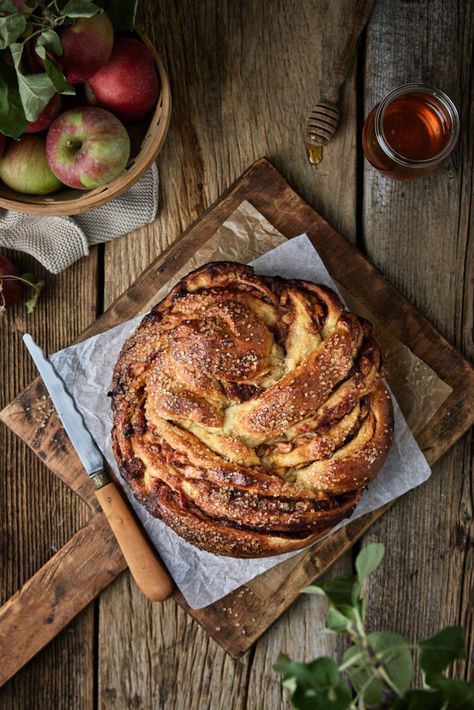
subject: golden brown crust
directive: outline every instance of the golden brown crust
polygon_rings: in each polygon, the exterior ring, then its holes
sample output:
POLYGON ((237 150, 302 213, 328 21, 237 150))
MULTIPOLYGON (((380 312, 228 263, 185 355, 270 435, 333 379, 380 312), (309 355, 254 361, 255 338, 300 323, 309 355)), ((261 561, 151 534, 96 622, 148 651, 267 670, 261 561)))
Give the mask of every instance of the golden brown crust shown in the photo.
POLYGON ((306 282, 256 276, 251 266, 217 261, 190 273, 148 314, 123 347, 115 367, 112 392, 114 452, 122 474, 139 501, 188 541, 213 553, 238 557, 256 557, 284 553, 310 544, 351 513, 367 484, 376 476, 387 455, 393 432, 393 416, 390 398, 383 384, 381 354, 368 322, 345 310, 336 294, 326 287, 306 282))

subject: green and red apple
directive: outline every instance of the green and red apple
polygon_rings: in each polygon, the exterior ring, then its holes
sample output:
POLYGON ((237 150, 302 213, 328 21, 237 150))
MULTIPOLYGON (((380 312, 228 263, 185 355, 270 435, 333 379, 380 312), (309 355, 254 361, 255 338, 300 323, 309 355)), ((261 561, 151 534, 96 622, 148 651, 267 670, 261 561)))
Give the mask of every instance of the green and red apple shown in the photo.
POLYGON ((48 132, 46 142, 46 152, 49 166, 59 180, 70 187, 78 189, 88 189, 98 187, 108 183, 124 171, 129 158, 130 150, 130 140, 126 129, 117 117, 104 109, 92 107, 82 107, 65 112, 55 119, 48 132))
POLYGON ((63 185, 50 169, 46 157, 45 138, 34 135, 24 135, 17 141, 10 141, 0 161, 0 177, 6 185, 12 189, 25 194, 46 195, 57 191, 63 185))

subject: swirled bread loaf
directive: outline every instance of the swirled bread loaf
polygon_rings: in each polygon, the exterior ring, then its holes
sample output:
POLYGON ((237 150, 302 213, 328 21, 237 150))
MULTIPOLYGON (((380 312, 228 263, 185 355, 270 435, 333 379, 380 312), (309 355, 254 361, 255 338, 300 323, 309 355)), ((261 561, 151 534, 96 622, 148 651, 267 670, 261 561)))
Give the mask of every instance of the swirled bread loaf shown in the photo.
POLYGON ((256 276, 251 266, 215 261, 188 275, 148 314, 124 346, 115 367, 112 393, 114 418, 112 443, 121 472, 137 498, 151 514, 164 520, 175 532, 200 548, 222 555, 252 557, 276 554, 306 546, 351 513, 362 492, 382 466, 390 446, 393 427, 391 401, 382 381, 381 354, 368 322, 345 310, 336 294, 328 288, 308 282, 256 276))

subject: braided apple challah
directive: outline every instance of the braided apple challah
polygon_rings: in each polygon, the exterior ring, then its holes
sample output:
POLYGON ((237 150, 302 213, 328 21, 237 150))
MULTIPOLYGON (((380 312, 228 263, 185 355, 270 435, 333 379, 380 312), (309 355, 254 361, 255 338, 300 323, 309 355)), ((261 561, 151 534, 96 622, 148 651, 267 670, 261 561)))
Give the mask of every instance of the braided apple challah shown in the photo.
POLYGON ((146 317, 124 345, 114 370, 112 397, 114 420, 112 435, 115 455, 122 474, 138 499, 152 515, 165 521, 175 532, 198 547, 217 554, 239 557, 267 556, 298 549, 318 538, 351 513, 366 486, 376 475, 385 460, 392 439, 393 421, 391 401, 382 379, 381 354, 368 322, 345 310, 336 294, 328 288, 308 282, 257 276, 251 267, 236 263, 212 262, 186 276, 146 317))

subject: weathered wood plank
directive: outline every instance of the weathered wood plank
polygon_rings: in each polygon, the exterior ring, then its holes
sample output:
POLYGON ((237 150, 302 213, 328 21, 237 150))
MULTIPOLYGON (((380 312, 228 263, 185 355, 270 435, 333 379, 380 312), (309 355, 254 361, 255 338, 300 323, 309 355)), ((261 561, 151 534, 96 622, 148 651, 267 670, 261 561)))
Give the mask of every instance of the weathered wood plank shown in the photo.
MULTIPOLYGON (((473 419, 474 375, 465 362, 368 262, 296 195, 273 167, 266 161, 258 161, 179 242, 179 248, 171 251, 166 262, 159 258, 132 287, 123 294, 92 329, 103 327, 105 322, 112 323, 122 303, 134 314, 150 300, 169 275, 171 254, 180 254, 180 261, 174 264, 174 269, 182 266, 186 243, 194 243, 195 235, 201 240, 206 223, 209 235, 229 212, 228 204, 247 198, 254 202, 286 235, 306 230, 326 260, 329 267, 348 289, 358 285, 358 295, 364 295, 369 312, 375 313, 377 322, 389 322, 395 331, 399 330, 418 354, 422 354, 453 388, 452 394, 434 416, 435 428, 431 427, 431 419, 419 435, 425 438, 428 461, 434 461, 459 437, 473 419), (447 409, 451 401, 456 402, 456 409, 447 409)), ((271 574, 249 585, 249 589, 236 592, 207 610, 189 611, 221 646, 234 656, 240 656, 296 598, 301 587, 326 570, 384 511, 380 510, 341 530, 310 550, 301 554, 296 565, 293 560, 279 567, 280 576, 271 574)), ((38 453, 46 456, 51 466, 65 482, 77 483, 70 478, 78 473, 68 465, 69 440, 62 435, 60 425, 48 399, 42 399, 45 390, 34 382, 15 401, 0 413, 0 417, 38 453)), ((92 599, 112 578, 102 578, 100 565, 95 572, 96 577, 88 577, 89 590, 83 589, 82 595, 92 599)), ((0 619, 0 636, 4 635, 8 644, 12 633, 7 621, 5 630, 0 619)), ((74 613, 75 598, 73 595, 63 618, 70 619, 74 613)), ((42 625, 42 618, 35 618, 35 624, 42 625)), ((17 668, 26 659, 18 657, 17 668)), ((177 601, 184 603, 178 594, 177 601)))
MULTIPOLYGON (((474 147, 472 139, 474 120, 472 63, 473 59, 474 15, 472 4, 423 0, 395 4, 387 0, 379 0, 368 33, 365 79, 365 105, 366 111, 396 84, 419 80, 442 89, 450 95, 460 109, 462 129, 460 144, 453 156, 433 175, 410 184, 387 180, 365 164, 363 214, 365 243, 370 257, 402 292, 425 313, 446 337, 465 354, 472 357, 473 287, 472 210, 474 147)), ((370 586, 368 612, 372 627, 392 628, 413 638, 427 636, 443 625, 460 623, 465 626, 471 658, 474 642, 471 583, 474 570, 472 475, 472 438, 468 435, 433 468, 433 476, 425 486, 409 494, 370 530, 368 539, 383 540, 387 547, 387 559, 370 586)), ((472 663, 466 662, 456 668, 457 677, 473 677, 472 663)))
MULTIPOLYGON (((154 37, 170 68, 174 105, 174 114, 167 143, 160 159, 162 211, 155 225, 140 231, 128 241, 122 240, 108 245, 106 253, 106 306, 125 289, 150 261, 213 202, 224 188, 258 157, 265 154, 285 173, 304 197, 347 236, 355 232, 355 206, 354 85, 351 81, 345 96, 344 121, 340 133, 317 174, 306 164, 302 134, 305 116, 317 96, 312 93, 337 52, 344 25, 344 15, 351 2, 291 3, 268 2, 238 3, 154 3, 149 0, 142 5, 144 23, 154 37), (342 180, 337 168, 343 161, 346 167, 342 180), (323 25, 330 29, 323 38, 319 28, 323 25)), ((151 605, 130 586, 127 573, 114 583, 100 598, 99 676, 99 705, 105 709, 161 707, 165 710, 233 708, 280 707, 256 698, 257 688, 276 684, 268 654, 257 651, 235 662, 171 601, 160 607, 151 605), (132 664, 126 661, 131 657, 138 660, 132 664)), ((275 626, 273 638, 292 636, 294 620, 298 617, 298 631, 323 625, 315 619, 316 607, 306 599, 291 618, 283 617, 275 626)), ((335 647, 332 640, 327 640, 329 654, 335 647)))
MULTIPOLYGON (((36 456, 5 427, 0 426, 0 594, 2 604, 17 590, 61 548, 88 519, 88 511, 82 501, 48 471, 36 456)), ((0 323, 1 339, 0 358, 0 396, 3 407, 35 376, 35 368, 21 342, 21 334, 27 330, 50 351, 64 345, 95 318, 95 288, 97 264, 95 255, 57 277, 47 274, 29 257, 11 252, 10 256, 15 259, 24 271, 33 271, 46 281, 46 286, 33 316, 27 316, 24 306, 18 305, 0 323)), ((92 707, 93 691, 93 609, 89 608, 44 651, 0 690, 0 706, 6 710, 22 708, 51 707, 92 707)), ((6 662, 4 654, 0 653, 2 667, 6 662)))
POLYGON ((0 669, 0 686, 13 676, 22 665, 32 658, 87 605, 93 600, 107 584, 125 569, 126 564, 109 525, 103 513, 97 513, 44 565, 0 608, 0 655, 2 662, 0 669), (83 581, 77 585, 77 578, 83 581))
MULTIPOLYGON (((171 66, 176 99, 181 99, 162 163, 164 211, 157 223, 111 245, 106 252, 106 299, 108 304, 230 181, 255 157, 266 152, 309 200, 347 235, 353 231, 353 126, 338 137, 342 142, 316 176, 300 159, 298 123, 307 109, 301 110, 318 78, 301 70, 318 64, 320 44, 336 40, 338 9, 321 2, 318 7, 256 3, 240 8, 202 3, 200 8, 190 8, 188 3, 154 3, 147 1, 144 18, 149 28, 155 22, 155 33, 171 66)), ((269 634, 276 644, 266 652, 265 638, 259 643, 254 658, 235 663, 225 658, 180 609, 132 607, 133 591, 121 589, 120 582, 112 586, 102 605, 99 678, 103 707, 146 707, 152 697, 170 708, 195 707, 260 707, 266 699, 264 691, 273 682, 275 708, 285 703, 270 668, 281 632, 296 640, 287 650, 301 657, 318 651, 311 641, 321 621, 312 615, 311 602, 302 599, 304 625, 284 617, 269 634), (169 649, 169 638, 177 639, 175 647, 161 658, 158 652, 169 649), (143 664, 130 664, 137 647, 143 664), (169 635, 160 641, 160 629, 169 635), (300 631, 307 626, 310 639, 300 631), (191 629, 187 637, 179 629, 191 629), (250 691, 244 690, 250 677, 250 691), (144 613, 148 622, 140 624, 144 613)), ((457 579, 448 599, 448 611, 455 600, 460 603, 459 617, 468 615, 470 565, 467 556, 464 576, 460 579, 459 552, 448 573, 438 576, 435 543, 439 520, 444 525, 447 507, 456 501, 439 484, 432 501, 417 518, 416 504, 402 513, 391 512, 390 525, 396 529, 389 546, 405 556, 371 588, 371 619, 378 624, 392 603, 395 610, 386 622, 401 630, 409 628, 413 616, 406 611, 417 608, 427 629, 427 613, 420 611, 420 599, 426 600, 431 620, 438 613, 442 590, 451 579, 457 579), (445 585, 436 590, 435 604, 429 604, 433 591, 428 585, 435 564, 435 582, 445 585), (412 572, 423 581, 401 584, 399 579, 412 572), (412 540, 421 538, 425 546, 413 553, 412 540), (407 517, 415 521, 407 533, 407 517)), ((438 280, 439 260, 433 265, 427 247, 408 244, 410 234, 427 234, 427 225, 399 224, 400 205, 385 216, 381 210, 376 225, 366 233, 370 253, 408 297, 419 296, 418 303, 451 339, 467 348, 472 317, 472 293, 460 286, 463 252, 472 271, 472 252, 463 247, 454 261, 440 235, 453 219, 429 221, 429 246, 436 247, 447 265, 438 280), (457 311, 464 314, 449 322, 454 307, 443 305, 451 285, 455 286, 457 311), (389 231, 392 240, 380 238, 389 231)), ((54 707, 86 707, 77 693, 83 665, 76 676, 73 663, 67 673, 54 655, 58 670, 42 672, 25 670, 8 697, 6 707, 35 707, 39 679, 54 707)), ((462 478, 464 488, 459 487, 459 471, 469 463, 470 450, 449 460, 448 478, 458 495, 459 538, 466 549, 469 544, 470 505, 468 479, 462 478)), ((378 26, 376 42, 398 23, 403 24, 397 51, 406 46, 412 54, 417 42, 406 42, 408 22, 423 26, 428 22, 427 7, 419 2, 402 5, 402 19, 386 16, 387 24, 378 26)), ((457 34, 451 21, 445 29, 445 12, 437 6, 429 18, 438 37, 457 34)), ((459 221, 466 237, 470 205, 466 200, 459 221)), ((472 176, 464 165, 463 184, 470 188, 472 176)), ((376 529, 382 539, 389 539, 389 525, 376 529)), ((7 456, 18 456, 17 444, 11 443, 7 456)), ((415 214, 421 202, 411 200, 408 209, 415 214)), ((449 544, 456 531, 447 527, 445 537, 449 544)), ((460 17, 459 24, 469 34, 470 23, 460 17)), ((454 62, 461 50, 457 47, 450 51, 454 62)), ((465 112, 472 91, 464 93, 465 112)), ((394 57, 384 59, 383 73, 394 57)), ((36 568, 31 564, 21 581, 36 568)), ((419 65, 413 62, 410 80, 419 65)), ((352 88, 346 95, 352 106, 352 88)), ((436 195, 444 205, 445 193, 436 195)), ((427 487, 413 495, 424 496, 427 487)), ((85 684, 84 698, 92 686, 85 684)), ((368 71, 366 85, 374 78, 368 71)), ((34 466, 33 457, 24 460, 34 466)), ((425 200, 433 193, 426 189, 425 200)))

